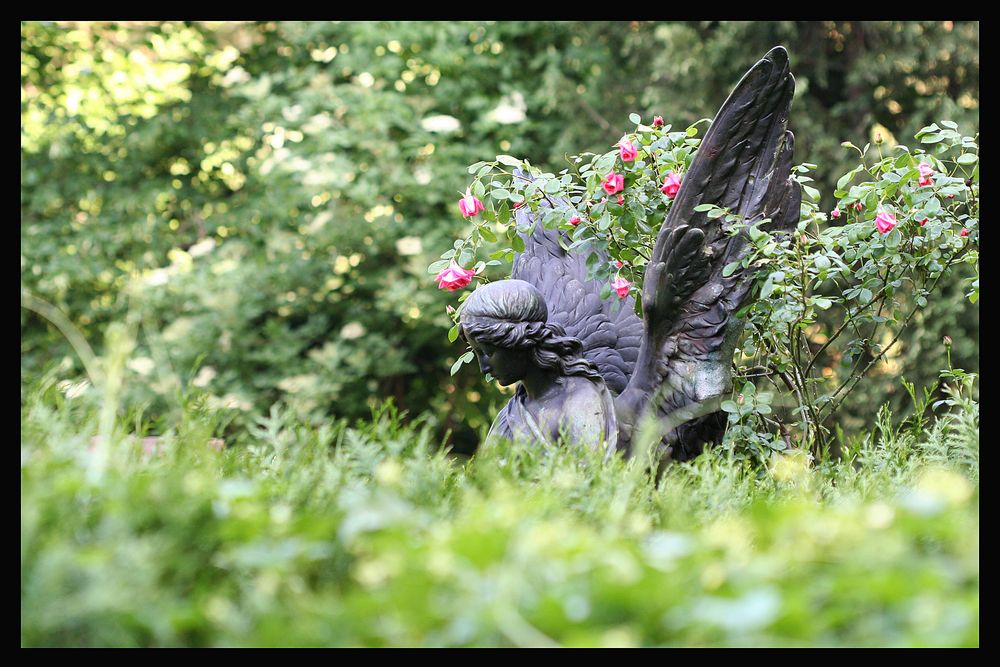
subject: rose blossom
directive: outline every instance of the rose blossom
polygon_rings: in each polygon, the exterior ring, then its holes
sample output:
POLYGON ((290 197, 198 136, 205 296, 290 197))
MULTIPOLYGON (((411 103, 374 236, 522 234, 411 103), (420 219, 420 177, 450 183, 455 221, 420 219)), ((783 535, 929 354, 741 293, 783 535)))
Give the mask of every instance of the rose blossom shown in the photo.
POLYGON ((624 179, 623 175, 612 172, 607 175, 607 176, 602 183, 602 186, 606 193, 610 195, 614 195, 623 190, 624 184, 624 179))
POLYGON ((929 220, 928 218, 925 218, 919 222, 920 226, 925 226, 926 224, 929 220))
POLYGON ((969 230, 968 232, 967 228, 963 228, 959 235, 962 237, 967 237, 969 234, 969 230))
POLYGON ((664 121, 662 117, 663 116, 654 116, 653 122, 653 126, 656 127, 661 127, 664 125, 664 121))
POLYGON ((612 288, 616 291, 619 297, 623 299, 627 297, 629 292, 630 282, 622 277, 619 277, 610 283, 612 288))
POLYGON ((622 205, 624 204, 624 199, 623 195, 619 195, 617 199, 617 204, 622 205))
POLYGON ((836 208, 831 211, 830 215, 832 219, 837 219, 841 217, 841 213, 839 209, 837 208, 836 208))
POLYGON ((875 220, 876 227, 881 234, 886 234, 894 228, 897 223, 894 215, 881 210, 875 220))
POLYGON ((855 210, 860 211, 863 209, 863 205, 861 202, 857 202, 855 205, 855 210))
POLYGON ((679 190, 681 185, 682 180, 680 176, 675 173, 676 172, 670 171, 666 177, 660 189, 666 195, 670 198, 674 198, 679 190))
POLYGON ((630 162, 635 160, 637 156, 637 148, 630 142, 623 138, 619 143, 620 156, 623 162, 630 162))
POLYGON ((918 182, 919 186, 926 186, 933 185, 934 181, 932 177, 934 174, 934 169, 928 162, 921 162, 918 166, 920 174, 920 178, 918 182))
POLYGON ((435 279, 438 281, 438 288, 450 291, 455 291, 464 287, 469 284, 476 271, 464 269, 452 260, 449 266, 438 273, 435 279))
POLYGON ((458 205, 463 216, 467 218, 474 216, 480 211, 484 210, 484 206, 482 202, 471 194, 470 190, 467 189, 465 197, 459 200, 458 205))
POLYGON ((574 226, 578 225, 581 221, 581 218, 578 216, 574 216, 570 218, 569 223, 570 224, 574 226))

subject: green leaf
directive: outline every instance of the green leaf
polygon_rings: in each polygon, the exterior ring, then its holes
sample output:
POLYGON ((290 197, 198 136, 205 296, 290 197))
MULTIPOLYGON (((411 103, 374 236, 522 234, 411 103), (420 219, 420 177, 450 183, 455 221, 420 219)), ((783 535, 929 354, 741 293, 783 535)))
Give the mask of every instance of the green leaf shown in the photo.
POLYGON ((641 118, 638 114, 634 113, 630 113, 629 116, 629 121, 637 125, 641 123, 641 118))
POLYGON ((492 243, 498 241, 495 235, 489 227, 484 225, 479 227, 478 230, 481 236, 487 241, 492 243))
POLYGON ((741 263, 740 261, 735 261, 730 263, 725 266, 722 272, 722 277, 729 277, 740 267, 741 263))
POLYGON ((860 168, 856 168, 845 174, 838 180, 837 185, 837 190, 843 190, 858 172, 860 168))
POLYGON ((515 233, 511 239, 511 243, 512 247, 515 252, 524 252, 525 248, 525 244, 523 239, 520 235, 515 233))
POLYGON ((560 182, 556 180, 550 180, 545 183, 543 189, 544 193, 553 194, 560 192, 561 188, 560 182))
POLYGON ((522 161, 512 156, 503 154, 496 156, 496 160, 502 164, 513 167, 522 167, 522 161))
POLYGON ((457 340, 459 333, 459 325, 456 323, 448 332, 447 336, 449 342, 454 342, 457 340))
POLYGON ((771 277, 768 277, 765 281, 761 289, 760 298, 765 300, 772 293, 774 289, 774 285, 771 277))
POLYGON ((471 361, 472 361, 474 354, 470 351, 469 351, 459 357, 453 365, 452 365, 450 374, 453 376, 459 371, 462 365, 471 361))
POLYGON ((509 198, 511 194, 507 189, 503 188, 496 188, 491 191, 491 195, 496 199, 501 200, 505 200, 509 198))
POLYGON ((956 161, 959 164, 966 165, 976 163, 979 159, 977 155, 969 153, 965 153, 958 157, 956 161))

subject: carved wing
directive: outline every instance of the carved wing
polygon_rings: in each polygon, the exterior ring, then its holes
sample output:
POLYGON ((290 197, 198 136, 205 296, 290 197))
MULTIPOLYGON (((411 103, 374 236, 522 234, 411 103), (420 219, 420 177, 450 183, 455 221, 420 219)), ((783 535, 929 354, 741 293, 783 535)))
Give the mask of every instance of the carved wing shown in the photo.
POLYGON ((693 210, 700 204, 714 204, 739 214, 746 224, 770 217, 765 230, 792 230, 799 219, 801 195, 799 184, 790 176, 794 136, 786 130, 794 86, 785 49, 776 46, 743 77, 719 112, 701 144, 660 232, 645 274, 643 293, 644 328, 639 357, 628 387, 618 399, 618 409, 626 424, 621 441, 626 447, 631 435, 629 431, 643 414, 656 413, 668 434, 663 441, 674 448, 674 458, 685 459, 699 453, 704 442, 720 438, 725 421, 717 410, 718 399, 731 388, 731 356, 743 325, 733 315, 744 302, 751 286, 750 273, 742 269, 723 277, 724 266, 743 257, 748 247, 745 232, 730 236, 723 218, 709 219, 706 213, 693 210))
MULTIPOLYGON (((568 252, 559 244, 560 234, 559 230, 547 230, 538 222, 529 236, 524 236, 525 250, 515 256, 512 277, 531 283, 543 294, 549 311, 549 320, 563 326, 568 334, 581 340, 583 344, 583 355, 597 366, 612 394, 618 395, 626 386, 638 355, 643 329, 642 320, 634 314, 634 299, 630 297, 620 301, 602 300, 599 295, 602 284, 597 281, 587 281, 586 254, 568 252)), ((536 224, 533 214, 523 209, 516 212, 518 225, 536 224)))

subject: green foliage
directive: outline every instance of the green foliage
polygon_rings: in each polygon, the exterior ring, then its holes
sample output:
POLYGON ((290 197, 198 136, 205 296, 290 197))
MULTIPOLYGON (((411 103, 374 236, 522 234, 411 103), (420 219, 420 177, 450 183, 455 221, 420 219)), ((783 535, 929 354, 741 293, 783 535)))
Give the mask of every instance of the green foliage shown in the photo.
MULTIPOLYGON (((365 416, 370 401, 390 396, 416 414, 429 409, 438 417, 434 428, 470 448, 502 395, 469 374, 446 374, 461 352, 444 343, 447 295, 432 289, 424 268, 439 248, 463 228, 455 203, 465 187, 461 167, 498 153, 527 156, 546 173, 558 174, 574 151, 601 155, 618 138, 609 119, 662 115, 682 128, 713 112, 747 66, 778 42, 788 46, 799 87, 790 124, 797 134, 797 153, 822 166, 814 175, 829 198, 836 175, 855 166, 839 143, 849 137, 906 137, 941 117, 978 132, 978 22, 529 22, 21 23, 21 285, 60 311, 101 356, 107 326, 131 313, 138 319, 137 362, 130 372, 146 386, 133 397, 159 416, 180 411, 177 395, 201 388, 234 410, 235 424, 245 426, 276 400, 286 401, 303 419, 365 416)), ((933 382, 940 336, 953 335, 958 366, 978 369, 978 313, 933 300, 914 318, 915 335, 901 339, 903 368, 921 386, 933 382)), ((58 364, 64 379, 78 381, 83 368, 61 333, 33 310, 21 310, 22 387, 58 364)), ((870 392, 860 388, 845 407, 844 424, 862 425, 865 410, 899 385, 889 376, 870 392)), ((939 289, 960 298, 963 285, 944 280, 939 289)))
POLYGON ((441 451, 423 419, 405 426, 394 408, 378 409, 369 422, 304 426, 287 410, 275 407, 237 445, 218 452, 209 438, 226 416, 195 402, 153 442, 128 434, 145 421, 137 415, 116 420, 107 437, 98 437, 102 401, 60 389, 52 377, 29 389, 21 414, 21 642, 23 646, 975 646, 979 644, 979 471, 978 408, 965 388, 917 434, 883 411, 876 434, 850 444, 846 459, 812 465, 803 449, 774 453, 763 470, 715 449, 689 464, 669 466, 657 483, 640 455, 627 462, 580 448, 497 447, 466 461, 441 451))

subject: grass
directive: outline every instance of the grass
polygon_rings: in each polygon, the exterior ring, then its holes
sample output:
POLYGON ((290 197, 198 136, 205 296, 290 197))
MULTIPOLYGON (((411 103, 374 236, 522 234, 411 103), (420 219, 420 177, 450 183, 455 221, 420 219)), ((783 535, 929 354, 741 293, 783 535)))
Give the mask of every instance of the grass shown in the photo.
POLYGON ((712 450, 689 464, 674 464, 656 481, 641 460, 604 462, 587 449, 503 446, 462 460, 441 449, 419 418, 408 423, 388 405, 365 423, 302 427, 277 409, 223 452, 208 445, 225 418, 192 401, 179 421, 162 430, 156 451, 144 451, 141 413, 120 414, 109 431, 103 397, 92 390, 72 399, 49 378, 21 398, 21 645, 40 646, 979 646, 979 541, 978 406, 957 392, 936 419, 896 425, 886 410, 873 431, 846 444, 847 460, 812 462, 802 451, 778 454, 761 466, 712 450))

